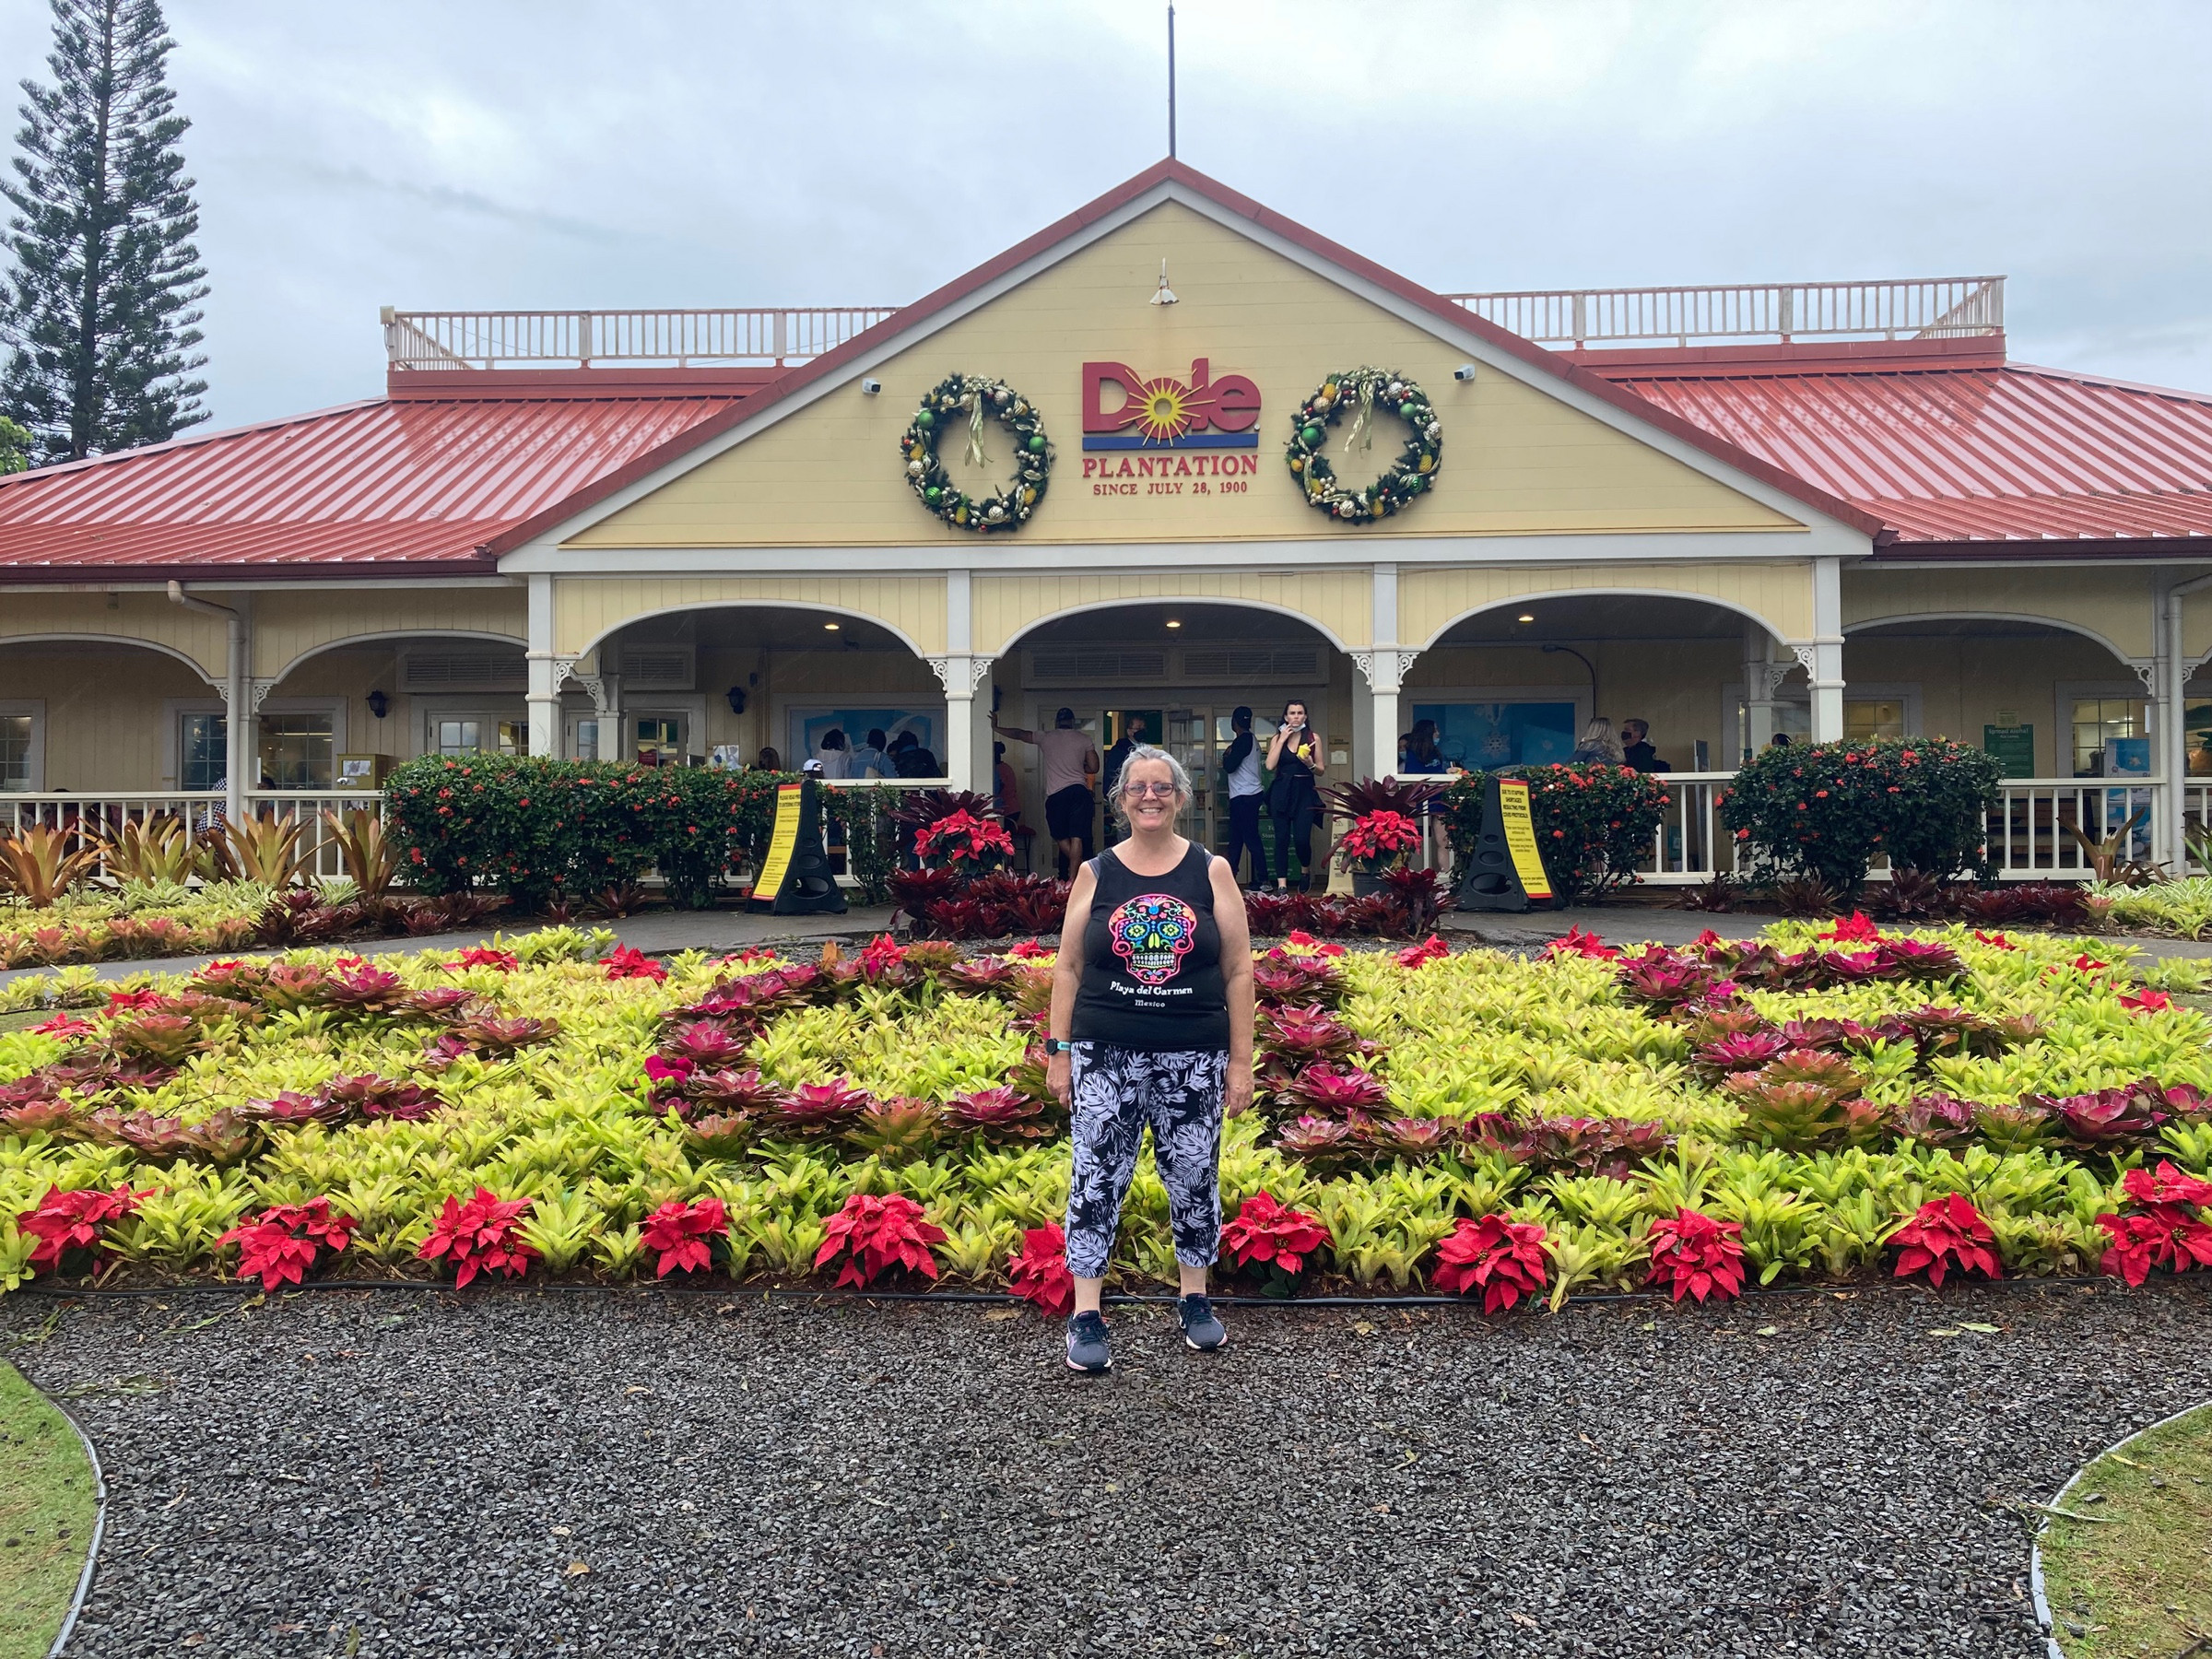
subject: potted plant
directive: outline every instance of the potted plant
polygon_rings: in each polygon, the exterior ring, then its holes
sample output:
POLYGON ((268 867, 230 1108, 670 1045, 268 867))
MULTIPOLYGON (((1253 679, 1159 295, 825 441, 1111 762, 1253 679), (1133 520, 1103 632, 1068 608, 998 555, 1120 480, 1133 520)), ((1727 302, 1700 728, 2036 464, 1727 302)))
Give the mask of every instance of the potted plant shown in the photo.
POLYGON ((1386 873, 1404 866, 1422 838, 1422 822, 1431 803, 1444 793, 1444 783, 1391 778, 1331 785, 1322 793, 1333 815, 1349 825, 1336 844, 1335 854, 1339 866, 1352 872, 1355 893, 1362 896, 1381 890, 1386 873))
POLYGON ((1006 830, 994 819, 961 810, 923 827, 915 835, 915 853, 925 867, 944 868, 963 878, 972 878, 995 868, 1012 857, 1015 848, 1006 830))

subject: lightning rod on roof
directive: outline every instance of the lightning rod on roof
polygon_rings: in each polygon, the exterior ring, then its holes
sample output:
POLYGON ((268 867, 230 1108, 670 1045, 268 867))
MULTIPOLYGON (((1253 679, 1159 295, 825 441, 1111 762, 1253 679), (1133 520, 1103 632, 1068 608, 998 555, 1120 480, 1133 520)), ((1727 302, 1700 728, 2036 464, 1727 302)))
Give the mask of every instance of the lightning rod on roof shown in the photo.
POLYGON ((1168 41, 1168 132, 1170 159, 1175 159, 1177 154, 1174 29, 1174 6, 1171 2, 1167 8, 1168 41))

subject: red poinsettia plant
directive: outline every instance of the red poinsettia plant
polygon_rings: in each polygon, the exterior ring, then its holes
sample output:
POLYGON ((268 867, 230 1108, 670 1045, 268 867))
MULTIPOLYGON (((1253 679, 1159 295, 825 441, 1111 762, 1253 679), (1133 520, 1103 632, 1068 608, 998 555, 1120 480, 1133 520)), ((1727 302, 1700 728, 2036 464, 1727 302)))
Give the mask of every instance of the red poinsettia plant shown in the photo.
POLYGON ((1618 959, 1622 954, 1618 947, 1606 945, 1600 935, 1571 924, 1567 934, 1547 943, 1546 955, 1550 958, 1575 957, 1605 960, 1618 959))
POLYGON ((637 979, 658 982, 667 978, 668 971, 665 964, 631 947, 619 946, 600 960, 606 978, 610 981, 637 979))
POLYGON ((814 1262, 818 1269, 841 1262, 836 1285, 865 1288, 893 1269, 906 1269, 934 1280, 937 1272, 931 1247, 945 1241, 945 1231, 926 1220, 922 1205, 902 1194, 853 1194, 826 1225, 826 1238, 814 1262))
POLYGON ((1387 807, 1357 816, 1337 843, 1336 854, 1340 868, 1356 869, 1377 876, 1400 865, 1421 840, 1421 828, 1417 819, 1387 807))
POLYGON ((1688 1294, 1703 1304, 1712 1294, 1730 1300, 1741 1294, 1744 1270, 1740 1224, 1720 1220, 1686 1206, 1654 1223, 1649 1233, 1650 1272, 1647 1283, 1654 1287, 1670 1288, 1676 1303, 1688 1294))
POLYGON ((1008 1258, 1008 1281, 1012 1294, 1033 1304, 1042 1314, 1065 1319, 1073 1311, 1074 1283, 1065 1257, 1065 1241, 1062 1228, 1054 1223, 1024 1231, 1020 1247, 1008 1258))
POLYGON ((68 1191, 51 1186, 35 1208, 18 1215, 18 1230, 39 1241, 29 1261, 33 1274, 57 1269, 72 1251, 97 1251, 108 1243, 103 1229, 135 1213, 139 1201, 153 1190, 135 1191, 124 1185, 107 1192, 92 1189, 68 1191))
POLYGON ((640 1235, 643 1247, 656 1254, 656 1277, 666 1277, 671 1272, 699 1272, 712 1266, 713 1241, 728 1237, 727 1207, 720 1197, 707 1196, 687 1204, 675 1200, 666 1201, 644 1219, 640 1235))
POLYGON ((1395 953, 1395 959, 1399 966, 1409 970, 1418 969, 1431 961, 1443 959, 1450 955, 1450 948, 1436 934, 1432 933, 1419 944, 1402 948, 1395 953))
POLYGON ((2113 1241, 2102 1256, 2102 1270, 2124 1279, 2131 1287, 2139 1287, 2153 1267, 2163 1266, 2178 1273, 2197 1266, 2212 1268, 2212 1223, 2204 1218, 2212 1206, 2212 1182, 2185 1173, 2170 1160, 2162 1160, 2153 1172, 2133 1168, 2123 1176, 2123 1189, 2130 1202, 2124 1212, 2100 1214, 2096 1220, 2113 1241))
POLYGON ((1539 1225, 1514 1221, 1508 1216, 1494 1213, 1476 1219, 1462 1218, 1439 1249, 1439 1264, 1433 1277, 1438 1288, 1449 1294, 1470 1295, 1480 1290, 1486 1314, 1512 1309, 1524 1297, 1541 1293, 1548 1281, 1548 1255, 1545 1248, 1546 1230, 1539 1225))
POLYGON ((1892 1235, 1890 1241, 1900 1247, 1894 1274, 1900 1278, 1924 1272, 1932 1287, 1940 1287, 1949 1269, 1997 1278, 2002 1271, 1992 1230, 1977 1209, 1963 1194, 1954 1194, 1922 1204, 1912 1219, 1892 1235))
POLYGON ((1220 1259, 1232 1269, 1265 1269, 1270 1289, 1287 1292, 1322 1250, 1331 1242, 1329 1230, 1316 1216, 1284 1205, 1264 1190, 1244 1200, 1220 1232, 1220 1259))
POLYGON ((522 1238, 523 1218, 534 1205, 532 1199, 504 1200, 480 1185, 465 1204, 449 1194, 428 1239, 417 1253, 424 1261, 448 1260, 456 1269, 455 1288, 465 1287, 480 1273, 500 1273, 511 1277, 523 1276, 540 1253, 522 1238))
POLYGON ((265 1209, 225 1232, 218 1242, 240 1245, 238 1277, 242 1280, 259 1279, 266 1291, 286 1284, 299 1284, 324 1254, 344 1252, 359 1224, 348 1215, 333 1215, 329 1198, 317 1197, 299 1205, 278 1205, 265 1209))
POLYGON ((915 834, 914 851, 918 858, 963 875, 975 875, 990 870, 1011 859, 1016 848, 1006 830, 994 819, 960 810, 922 827, 915 834))
POLYGON ((445 965, 450 970, 489 968, 504 972, 513 971, 519 965, 517 957, 512 953, 488 947, 472 947, 464 949, 453 960, 445 965))

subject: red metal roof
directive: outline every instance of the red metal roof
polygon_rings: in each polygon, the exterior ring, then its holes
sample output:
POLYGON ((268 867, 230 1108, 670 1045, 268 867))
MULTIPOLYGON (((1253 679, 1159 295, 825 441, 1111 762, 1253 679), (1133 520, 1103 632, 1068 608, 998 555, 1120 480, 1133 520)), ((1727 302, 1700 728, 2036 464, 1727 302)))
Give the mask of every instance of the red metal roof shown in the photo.
POLYGON ((603 382, 581 398, 571 385, 513 390, 466 386, 456 374, 446 388, 408 387, 399 395, 28 473, 0 481, 0 580, 37 580, 91 568, 159 575, 265 573, 345 565, 349 571, 480 572, 495 569, 488 541, 734 404, 745 392, 724 376, 680 396, 657 386, 626 397, 603 382))
POLYGON ((1585 364, 1665 408, 1828 490, 1850 499, 1890 526, 1898 543, 2137 543, 2114 552, 2154 553, 2142 540, 2212 536, 2212 398, 1993 359, 1966 367, 1903 367, 1818 352, 1789 361, 1769 347, 1761 362, 1688 361, 1670 366, 1663 353, 1636 352, 1635 362, 1585 356, 1585 364))

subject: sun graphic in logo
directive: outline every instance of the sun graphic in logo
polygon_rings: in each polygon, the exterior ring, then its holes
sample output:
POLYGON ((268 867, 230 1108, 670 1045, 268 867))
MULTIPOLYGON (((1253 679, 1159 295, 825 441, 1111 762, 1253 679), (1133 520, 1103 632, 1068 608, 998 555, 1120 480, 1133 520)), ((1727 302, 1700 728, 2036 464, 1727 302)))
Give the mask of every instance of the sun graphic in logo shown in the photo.
POLYGON ((1191 389, 1177 380, 1162 377, 1149 381, 1138 388, 1135 400, 1136 412, 1134 423, 1147 442, 1166 443, 1182 436, 1194 427, 1197 413, 1191 406, 1191 389))

